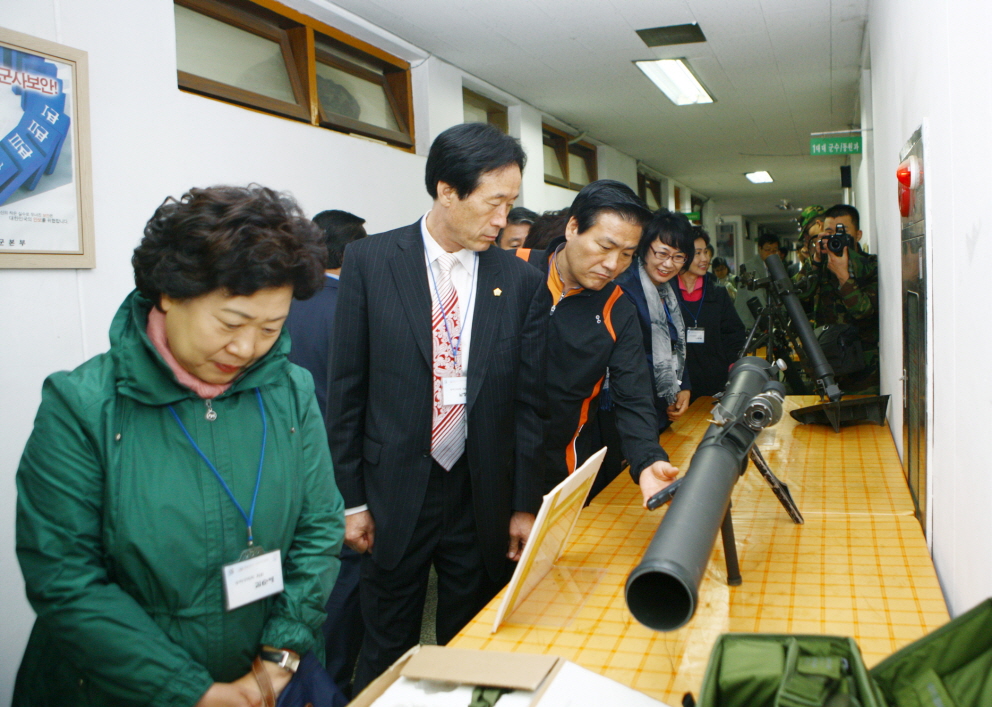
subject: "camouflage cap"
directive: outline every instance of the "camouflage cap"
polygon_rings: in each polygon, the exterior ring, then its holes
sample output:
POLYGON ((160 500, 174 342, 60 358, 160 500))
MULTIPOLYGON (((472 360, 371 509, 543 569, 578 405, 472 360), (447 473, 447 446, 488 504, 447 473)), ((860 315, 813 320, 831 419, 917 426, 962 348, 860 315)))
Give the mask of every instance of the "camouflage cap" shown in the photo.
POLYGON ((823 206, 817 205, 812 205, 804 208, 801 213, 799 220, 800 229, 805 229, 808 224, 815 219, 822 216, 826 210, 823 206))

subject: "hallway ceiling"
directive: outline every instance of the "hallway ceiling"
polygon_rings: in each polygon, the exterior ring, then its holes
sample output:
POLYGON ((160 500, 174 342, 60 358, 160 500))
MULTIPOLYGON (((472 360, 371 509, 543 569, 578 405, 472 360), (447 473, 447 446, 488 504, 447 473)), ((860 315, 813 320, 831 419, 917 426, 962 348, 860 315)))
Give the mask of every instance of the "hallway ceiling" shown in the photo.
POLYGON ((831 204, 840 200, 840 168, 846 157, 809 155, 809 133, 851 128, 858 109, 858 87, 867 0, 505 0, 491 3, 462 0, 333 0, 338 5, 556 117, 592 138, 613 146, 717 202, 719 214, 742 214, 776 229, 788 230, 796 214, 774 208, 784 198, 799 208, 811 203, 831 204), (716 103, 677 108, 631 63, 635 60, 685 57, 716 103), (695 22, 704 31, 707 42, 648 48, 634 30, 695 22), (754 186, 744 178, 744 172, 769 170, 776 182, 754 186))

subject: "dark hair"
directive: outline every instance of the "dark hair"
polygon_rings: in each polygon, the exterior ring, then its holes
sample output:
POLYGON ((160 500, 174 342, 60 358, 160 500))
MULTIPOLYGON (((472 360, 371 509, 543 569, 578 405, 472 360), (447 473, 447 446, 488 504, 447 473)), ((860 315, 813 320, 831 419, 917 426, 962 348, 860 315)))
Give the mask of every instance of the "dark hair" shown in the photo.
POLYGON ((654 241, 659 240, 664 244, 676 249, 683 253, 686 259, 682 268, 683 272, 688 269, 694 258, 695 253, 693 228, 687 217, 681 213, 662 208, 655 213, 645 227, 637 249, 637 254, 641 261, 645 261, 648 249, 654 241))
MULTIPOLYGON (((537 217, 537 213, 524 207, 515 207, 508 212, 507 219, 507 226, 525 224, 532 225, 537 217)), ((495 242, 500 245, 505 228, 501 228, 495 242)))
POLYGON ((775 243, 778 248, 781 248, 781 244, 778 235, 773 233, 762 233, 757 240, 757 246, 759 250, 765 245, 769 243, 775 243))
POLYGON ((714 258, 711 262, 711 267, 713 271, 720 267, 724 267, 728 269, 728 272, 733 272, 725 258, 719 256, 714 258))
POLYGON ((326 269, 336 269, 342 266, 343 256, 345 247, 353 241, 366 237, 367 233, 363 226, 365 219, 345 211, 337 210, 325 210, 314 216, 313 221, 324 233, 327 250, 326 269))
POLYGON ((711 239, 708 233, 702 228, 698 226, 693 226, 692 233, 693 241, 697 239, 703 239, 706 245, 706 247, 712 249, 711 243, 711 239))
POLYGON ((602 179, 590 183, 579 192, 568 211, 569 217, 576 220, 579 234, 594 226, 600 213, 610 212, 630 223, 643 226, 646 221, 651 218, 651 212, 646 205, 627 184, 614 180, 602 179))
POLYGON ((525 224, 533 224, 538 216, 537 213, 524 207, 515 207, 509 211, 507 218, 507 225, 525 224))
POLYGON ((321 231, 306 217, 291 197, 257 185, 245 187, 221 186, 191 189, 178 200, 168 197, 156 210, 144 228, 144 237, 132 256, 136 288, 158 307, 162 294, 177 299, 191 299, 222 288, 235 296, 251 295, 262 289, 292 284, 294 297, 306 300, 322 287, 326 249, 321 231))
MULTIPOLYGON (((854 207, 846 204, 838 204, 833 206, 823 213, 823 218, 839 218, 845 216, 849 216, 853 224, 856 231, 860 230, 860 218, 858 210, 854 207)), ((855 234, 849 234, 853 236, 855 234)))
POLYGON ((524 243, 524 248, 537 249, 546 249, 551 241, 560 236, 564 236, 569 216, 567 208, 561 210, 544 212, 535 219, 524 243))
POLYGON ((443 182, 455 188, 460 199, 464 199, 476 189, 482 175, 516 164, 522 172, 526 161, 526 156, 518 141, 491 125, 484 123, 465 123, 449 128, 438 135, 431 146, 426 165, 425 180, 428 193, 433 198, 438 198, 437 183, 443 182))

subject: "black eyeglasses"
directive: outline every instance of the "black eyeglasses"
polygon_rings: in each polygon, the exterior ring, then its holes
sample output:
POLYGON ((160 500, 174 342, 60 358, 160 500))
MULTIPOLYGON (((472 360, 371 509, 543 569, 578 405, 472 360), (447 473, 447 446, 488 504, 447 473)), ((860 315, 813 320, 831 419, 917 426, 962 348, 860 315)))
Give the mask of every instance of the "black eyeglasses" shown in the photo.
POLYGON ((652 253, 662 264, 670 260, 674 265, 682 266, 686 261, 686 257, 683 253, 667 252, 661 252, 657 251, 653 248, 648 248, 652 253))

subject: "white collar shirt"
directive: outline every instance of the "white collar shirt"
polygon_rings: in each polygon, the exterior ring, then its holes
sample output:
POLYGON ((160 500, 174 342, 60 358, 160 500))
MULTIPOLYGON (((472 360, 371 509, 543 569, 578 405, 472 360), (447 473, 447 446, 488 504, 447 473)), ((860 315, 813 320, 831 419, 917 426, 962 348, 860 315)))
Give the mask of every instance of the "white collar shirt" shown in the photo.
MULTIPOLYGON (((459 319, 462 323, 460 340, 457 342, 463 373, 468 376, 472 323, 473 323, 478 275, 478 253, 464 248, 454 253, 456 261, 451 270, 450 277, 458 298, 457 304, 459 319)), ((420 221, 425 253, 425 275, 428 280, 428 286, 433 303, 438 297, 435 283, 441 274, 437 258, 446 252, 428 232, 426 214, 420 221)))

